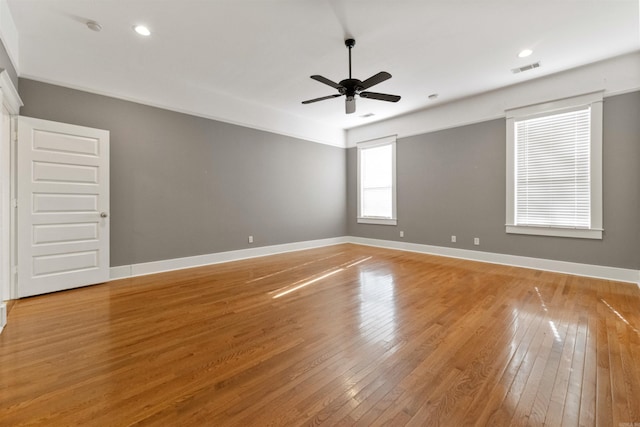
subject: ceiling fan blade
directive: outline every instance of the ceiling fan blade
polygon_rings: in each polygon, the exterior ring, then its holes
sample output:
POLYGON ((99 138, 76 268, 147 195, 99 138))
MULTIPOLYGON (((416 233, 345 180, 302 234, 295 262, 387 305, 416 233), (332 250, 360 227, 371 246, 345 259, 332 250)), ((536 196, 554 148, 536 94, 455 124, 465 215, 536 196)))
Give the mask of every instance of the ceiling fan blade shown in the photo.
POLYGON ((361 97, 365 98, 378 100, 392 102, 398 102, 401 98, 401 96, 395 95, 386 94, 371 92, 361 92, 360 95, 361 97))
POLYGON ((323 83, 336 89, 338 89, 342 88, 342 86, 322 76, 318 75, 312 75, 311 78, 319 82, 323 83))
POLYGON ((335 95, 331 95, 313 99, 304 101, 303 100, 302 104, 308 104, 324 100, 331 99, 336 97, 343 96, 340 94, 333 94, 335 95))
POLYGON ((393 76, 387 72, 383 71, 367 79, 362 82, 362 90, 367 89, 373 86, 391 78, 393 76))
POLYGON ((355 99, 356 98, 352 96, 348 96, 345 102, 345 106, 346 114, 350 114, 354 113, 356 109, 355 99))

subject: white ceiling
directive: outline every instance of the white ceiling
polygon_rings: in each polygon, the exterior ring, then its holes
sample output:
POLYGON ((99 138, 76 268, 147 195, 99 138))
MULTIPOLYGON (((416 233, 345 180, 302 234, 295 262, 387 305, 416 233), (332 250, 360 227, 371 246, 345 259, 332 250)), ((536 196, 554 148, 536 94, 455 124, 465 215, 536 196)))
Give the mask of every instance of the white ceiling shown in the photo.
POLYGON ((305 129, 346 129, 609 58, 640 49, 639 0, 207 0, 7 0, 19 35, 19 71, 21 76, 293 135, 305 136, 305 129), (335 93, 333 89, 309 78, 313 74, 320 74, 336 82, 348 76, 347 50, 343 40, 349 35, 357 39, 353 54, 353 77, 363 80, 384 69, 394 77, 370 90, 403 96, 398 104, 358 98, 356 114, 344 114, 344 97, 302 106, 301 101, 335 93), (510 69, 541 60, 540 69, 513 75, 510 69), (143 38, 132 31, 133 24, 144 23, 153 31, 151 37, 143 38), (89 20, 97 21, 104 29, 95 33, 84 25, 89 20), (534 49, 533 56, 522 59, 516 55, 524 48, 534 49), (432 92, 440 95, 435 102, 427 98, 432 92), (374 117, 360 117, 371 112, 374 117))

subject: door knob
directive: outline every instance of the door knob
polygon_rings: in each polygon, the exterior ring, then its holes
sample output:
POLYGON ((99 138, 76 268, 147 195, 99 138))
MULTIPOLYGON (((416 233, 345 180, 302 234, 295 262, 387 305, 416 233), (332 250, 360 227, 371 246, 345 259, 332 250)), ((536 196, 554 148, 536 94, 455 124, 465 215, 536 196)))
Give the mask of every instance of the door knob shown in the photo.
POLYGON ((105 212, 101 212, 100 215, 100 217, 104 218, 108 217, 108 214, 105 212))

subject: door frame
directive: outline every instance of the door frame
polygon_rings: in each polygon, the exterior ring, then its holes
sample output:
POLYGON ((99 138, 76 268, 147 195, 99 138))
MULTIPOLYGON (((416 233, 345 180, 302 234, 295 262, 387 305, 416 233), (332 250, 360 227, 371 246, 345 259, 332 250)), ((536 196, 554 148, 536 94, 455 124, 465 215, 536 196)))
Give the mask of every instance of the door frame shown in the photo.
POLYGON ((17 283, 15 279, 17 253, 16 238, 16 211, 15 207, 16 189, 16 141, 15 118, 19 113, 20 108, 24 105, 7 71, 3 70, 0 74, 0 107, 2 107, 2 116, 0 122, 0 195, 2 199, 0 205, 0 308, 2 314, 0 318, 0 331, 6 320, 6 308, 5 301, 17 298, 17 283))

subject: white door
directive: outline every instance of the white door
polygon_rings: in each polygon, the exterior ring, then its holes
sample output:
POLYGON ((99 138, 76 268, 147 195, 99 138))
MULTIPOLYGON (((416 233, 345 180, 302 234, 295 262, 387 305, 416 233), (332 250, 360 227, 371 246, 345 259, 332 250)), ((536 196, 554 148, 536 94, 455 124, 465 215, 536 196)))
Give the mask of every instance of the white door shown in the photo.
POLYGON ((19 116, 18 121, 17 179, 18 183, 17 245, 18 259, 18 298, 57 291, 108 281, 109 274, 109 131, 95 129, 19 116))

